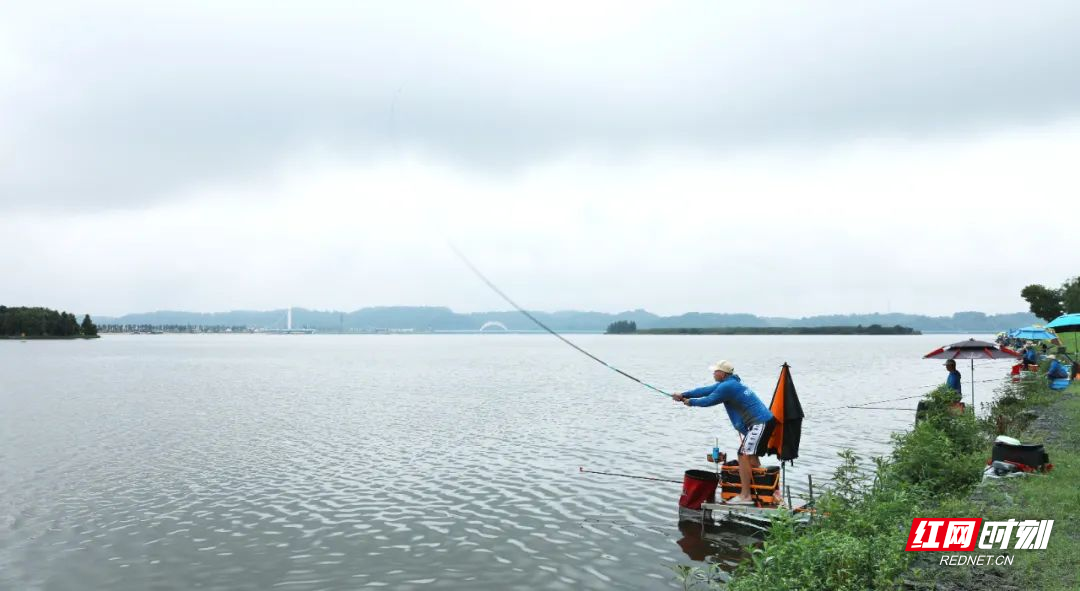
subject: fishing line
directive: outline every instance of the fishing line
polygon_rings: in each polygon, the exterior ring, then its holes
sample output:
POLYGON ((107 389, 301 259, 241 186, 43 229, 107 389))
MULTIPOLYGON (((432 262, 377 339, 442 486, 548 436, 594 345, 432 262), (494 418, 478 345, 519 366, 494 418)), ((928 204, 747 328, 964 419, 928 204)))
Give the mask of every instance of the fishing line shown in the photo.
POLYGON ((891 402, 904 400, 908 400, 916 398, 921 398, 925 396, 925 393, 916 395, 898 398, 882 400, 878 400, 870 402, 861 403, 856 405, 844 405, 826 408, 820 410, 826 411, 849 408, 858 408, 887 402, 891 402))
POLYGON ((918 409, 912 408, 888 407, 843 407, 845 408, 849 408, 861 410, 890 410, 911 411, 915 411, 918 409))
MULTIPOLYGON (((672 537, 669 526, 662 524, 635 523, 628 521, 622 521, 594 518, 583 518, 581 521, 582 526, 587 525, 599 526, 602 525, 618 528, 635 528, 647 530, 668 537, 672 537)), ((629 532, 625 532, 631 535, 637 535, 629 532)))
POLYGON ((453 251, 470 269, 479 278, 490 288, 518 311, 524 315, 544 330, 556 337, 571 347, 606 367, 664 396, 672 397, 672 394, 655 387, 620 369, 611 365, 580 347, 550 328, 516 303, 496 286, 471 263, 468 258, 451 243, 447 243, 453 251))
POLYGON ((579 473, 599 474, 600 475, 613 476, 644 480, 675 483, 679 484, 683 484, 683 481, 663 478, 625 474, 590 470, 586 470, 582 467, 579 467, 579 473))
MULTIPOLYGON (((861 408, 863 407, 886 402, 892 402, 924 397, 926 393, 915 395, 890 399, 879 400, 855 404, 856 405, 844 405, 820 409, 822 411, 827 411, 841 409, 861 408)), ((917 386, 910 388, 905 388, 902 390, 908 390, 926 388, 939 386, 942 384, 931 384, 924 386, 917 386)), ((980 380, 974 383, 981 383, 1000 382, 1005 378, 992 378, 994 379, 980 380)))

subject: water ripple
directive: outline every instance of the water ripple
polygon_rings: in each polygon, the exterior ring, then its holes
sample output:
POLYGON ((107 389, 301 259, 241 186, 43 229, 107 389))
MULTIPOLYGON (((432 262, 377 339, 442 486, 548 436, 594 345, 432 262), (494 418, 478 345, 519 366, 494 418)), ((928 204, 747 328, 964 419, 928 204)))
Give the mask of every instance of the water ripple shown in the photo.
MULTIPOLYGON (((682 408, 581 359, 550 338, 528 335, 269 338, 257 335, 106 337, 95 343, 28 343, 14 348, 1 341, 0 373, 9 376, 0 397, 0 588, 38 589, 67 588, 346 589, 355 587, 506 589, 676 588, 670 565, 707 559, 734 565, 750 537, 677 525, 678 484, 579 474, 578 467, 680 480, 684 469, 697 467, 717 436, 728 450, 737 443, 722 410, 682 408)), ((842 410, 819 418, 814 410, 884 397, 900 389, 935 382, 942 369, 918 358, 941 338, 782 338, 699 337, 622 339, 582 335, 590 349, 620 366, 639 368, 650 382, 690 388, 706 377, 702 367, 717 356, 738 357, 742 377, 767 397, 780 362, 790 360, 807 413, 801 457, 787 477, 793 496, 805 498, 807 473, 820 485, 837 462, 838 445, 857 446, 866 455, 886 450, 891 432, 911 426, 907 414, 865 416, 842 410)))

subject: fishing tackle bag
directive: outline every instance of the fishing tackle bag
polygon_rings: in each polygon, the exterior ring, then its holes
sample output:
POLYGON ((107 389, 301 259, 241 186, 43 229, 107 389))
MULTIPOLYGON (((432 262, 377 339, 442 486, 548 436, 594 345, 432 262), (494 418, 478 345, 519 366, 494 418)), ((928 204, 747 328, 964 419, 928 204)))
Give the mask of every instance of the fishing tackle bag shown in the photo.
POLYGON ((995 461, 1007 462, 1016 465, 1025 472, 1039 471, 1044 472, 1053 469, 1043 445, 1039 444, 1013 444, 1009 442, 999 440, 994 442, 991 460, 986 464, 990 465, 995 461))
MULTIPOLYGON (((752 468, 751 496, 758 502, 759 506, 776 506, 780 504, 781 498, 779 490, 780 480, 780 470, 779 466, 752 468)), ((739 472, 737 460, 731 460, 722 466, 720 479, 721 487, 721 499, 726 502, 741 493, 741 478, 739 472)))

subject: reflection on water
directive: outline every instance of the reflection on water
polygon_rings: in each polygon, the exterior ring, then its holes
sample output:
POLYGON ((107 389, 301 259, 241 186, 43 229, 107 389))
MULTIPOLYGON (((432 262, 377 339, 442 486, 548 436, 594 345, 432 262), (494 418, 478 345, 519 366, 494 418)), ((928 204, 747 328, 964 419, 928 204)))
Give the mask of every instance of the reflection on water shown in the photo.
POLYGON ((699 522, 689 521, 680 521, 677 526, 682 537, 677 541, 678 546, 691 561, 700 562, 706 561, 722 563, 733 567, 744 557, 744 547, 760 541, 760 536, 755 536, 751 530, 734 526, 718 527, 699 522))
MULTIPOLYGON (((238 335, 106 336, 96 342, 0 342, 0 589, 66 589, 70 588, 351 589, 359 587, 505 589, 678 589, 671 567, 702 560, 734 564, 748 536, 676 525, 681 476, 686 469, 701 468, 717 437, 728 452, 739 443, 722 408, 690 409, 642 388, 543 335, 292 336, 238 335), (580 468, 670 478, 676 483, 617 478, 578 472, 580 468)), ((802 493, 807 474, 829 475, 842 446, 882 454, 893 431, 910 427, 914 412, 855 411, 833 407, 906 394, 944 379, 942 367, 919 356, 954 337, 726 337, 582 335, 574 338, 595 354, 661 388, 686 389, 709 380, 708 363, 731 358, 744 381, 767 399, 783 362, 789 362, 805 411, 801 457, 788 472, 795 497, 802 493)), ((996 369, 977 366, 981 378, 996 369)))

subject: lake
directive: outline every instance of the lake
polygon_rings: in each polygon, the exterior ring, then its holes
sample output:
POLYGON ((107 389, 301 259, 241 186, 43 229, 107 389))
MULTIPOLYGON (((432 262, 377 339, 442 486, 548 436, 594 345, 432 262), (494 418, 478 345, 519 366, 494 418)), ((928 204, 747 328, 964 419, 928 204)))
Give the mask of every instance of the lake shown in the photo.
MULTIPOLYGON (((709 468, 704 458, 717 438, 730 454, 739 442, 722 407, 688 409, 599 365, 547 334, 428 335, 243 335, 108 335, 96 341, 0 341, 0 589, 359 589, 636 589, 679 588, 671 567, 704 558, 734 564, 748 538, 738 532, 701 532, 677 524, 679 484, 584 474, 578 468, 681 480, 684 470, 709 468)), ((707 366, 724 357, 767 404, 784 361, 789 363, 805 412, 801 456, 788 472, 794 492, 803 495, 807 473, 825 483, 845 446, 867 456, 887 452, 891 433, 911 427, 914 411, 836 409, 846 405, 922 394, 946 378, 940 361, 921 360, 921 354, 969 335, 877 336, 639 336, 571 335, 571 340, 613 365, 663 389, 684 390, 712 381, 707 366)), ((975 380, 1004 378, 1009 362, 977 363, 975 380)), ((977 403, 988 401, 994 383, 976 384, 977 403)), ((915 399, 879 405, 914 409, 915 399)), ((960 364, 969 400, 969 366, 960 364)))

